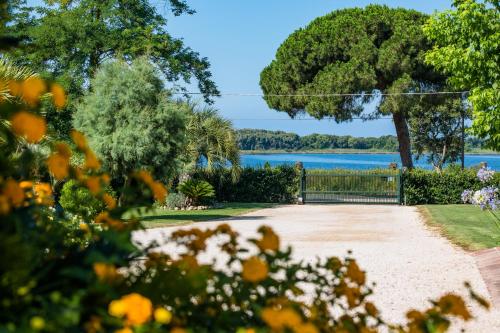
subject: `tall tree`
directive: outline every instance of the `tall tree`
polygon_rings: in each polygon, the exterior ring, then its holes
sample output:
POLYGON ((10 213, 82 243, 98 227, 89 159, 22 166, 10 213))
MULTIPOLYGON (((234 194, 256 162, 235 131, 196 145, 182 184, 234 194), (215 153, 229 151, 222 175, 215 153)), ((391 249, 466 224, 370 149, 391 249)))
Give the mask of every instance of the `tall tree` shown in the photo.
POLYGON ((418 158, 425 157, 429 163, 433 165, 436 170, 440 171, 445 163, 455 162, 460 158, 464 142, 463 141, 462 132, 463 118, 468 118, 468 110, 464 101, 461 97, 423 95, 413 97, 414 101, 413 105, 409 108, 409 125, 414 150, 418 158))
POLYGON ((363 8, 344 9, 316 19, 305 28, 297 30, 279 47, 275 59, 262 71, 260 83, 268 105, 279 111, 285 111, 292 117, 301 112, 305 112, 318 119, 328 116, 333 117, 337 122, 348 121, 362 113, 366 103, 377 102, 377 114, 388 113, 392 114, 399 143, 399 149, 403 165, 409 168, 413 167, 406 109, 396 106, 394 98, 391 102, 384 96, 319 96, 313 97, 300 95, 343 94, 355 93, 357 94, 397 92, 406 92, 397 88, 401 81, 411 80, 414 86, 443 83, 443 77, 424 64, 424 52, 430 49, 430 44, 423 35, 421 26, 428 17, 416 11, 399 8, 393 9, 386 6, 372 5, 363 8), (275 96, 284 94, 292 96, 275 96))
POLYGON ((185 148, 185 116, 187 109, 185 105, 167 100, 160 75, 147 59, 139 58, 130 65, 122 61, 116 61, 103 65, 92 81, 93 89, 83 100, 75 115, 74 126, 88 137, 90 146, 102 160, 105 167, 115 179, 124 180, 134 170, 147 169, 157 178, 169 180, 180 166, 180 157, 185 148))
MULTIPOLYGON (((108 59, 119 57, 128 60, 145 55, 160 68, 163 74, 171 82, 182 80, 189 82, 191 78, 197 79, 200 90, 207 97, 219 93, 211 79, 208 60, 184 45, 181 39, 172 37, 166 30, 167 19, 159 14, 153 4, 146 0, 44 0, 45 5, 35 7, 17 6, 11 27, 18 35, 27 37, 23 51, 18 55, 40 72, 45 70, 57 76, 63 76, 80 87, 88 81, 99 65, 108 59)), ((183 0, 164 0, 165 4, 170 4, 171 9, 175 15, 195 13, 183 0)))
MULTIPOLYGON (((93 75, 101 64, 110 59, 119 58, 129 61, 141 56, 145 56, 160 69, 163 76, 176 90, 185 91, 182 82, 190 83, 194 78, 197 82, 200 90, 208 102, 211 96, 217 95, 218 91, 211 77, 208 60, 184 45, 183 40, 170 35, 167 31, 167 20, 157 10, 151 1, 143 0, 45 0, 41 6, 29 7, 24 0, 17 0, 12 9, 13 16, 9 23, 11 35, 22 38, 21 48, 17 48, 12 54, 19 64, 27 65, 38 73, 51 79, 56 79, 68 90, 70 101, 67 109, 57 113, 52 110, 47 110, 47 119, 62 132, 68 131, 67 124, 76 105, 71 101, 80 98, 89 87, 93 75)), ((174 15, 189 14, 195 13, 183 0, 163 0, 165 6, 169 5, 174 15)))
POLYGON ((433 15, 424 27, 425 34, 437 44, 426 56, 427 61, 450 76, 449 82, 458 89, 471 89, 469 100, 473 106, 473 120, 472 129, 474 134, 485 139, 489 147, 500 151, 500 4, 498 0, 456 0, 452 3, 456 9, 446 11, 433 15))

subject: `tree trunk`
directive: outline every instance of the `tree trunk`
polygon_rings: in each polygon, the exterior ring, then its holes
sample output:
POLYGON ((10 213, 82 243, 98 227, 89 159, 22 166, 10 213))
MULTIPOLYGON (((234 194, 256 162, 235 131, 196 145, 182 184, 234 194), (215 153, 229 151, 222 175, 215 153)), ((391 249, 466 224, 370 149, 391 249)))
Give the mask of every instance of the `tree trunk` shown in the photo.
POLYGON ((125 193, 127 188, 130 184, 130 178, 127 176, 125 176, 125 177, 121 192, 118 199, 118 206, 121 207, 122 207, 125 199, 125 193))
POLYGON ((403 167, 405 167, 409 169, 413 169, 413 163, 411 151, 411 145, 409 131, 408 126, 405 115, 400 112, 395 112, 397 113, 393 113, 393 119, 395 126, 396 131, 399 145, 399 150, 402 163, 403 167))

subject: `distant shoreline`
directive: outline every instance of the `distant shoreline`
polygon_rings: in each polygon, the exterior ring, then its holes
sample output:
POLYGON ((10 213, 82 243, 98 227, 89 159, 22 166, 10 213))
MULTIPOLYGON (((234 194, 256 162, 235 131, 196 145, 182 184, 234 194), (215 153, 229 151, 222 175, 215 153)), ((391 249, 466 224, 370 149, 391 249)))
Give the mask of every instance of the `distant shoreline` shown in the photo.
MULTIPOLYGON (((349 149, 321 149, 319 150, 258 150, 240 150, 240 154, 245 155, 261 155, 284 154, 340 154, 338 155, 347 154, 365 154, 369 155, 382 154, 392 155, 395 154, 399 154, 399 152, 378 150, 349 149)), ((465 152, 466 155, 490 155, 495 156, 500 155, 500 152, 497 152, 485 150, 486 151, 477 151, 465 152)))

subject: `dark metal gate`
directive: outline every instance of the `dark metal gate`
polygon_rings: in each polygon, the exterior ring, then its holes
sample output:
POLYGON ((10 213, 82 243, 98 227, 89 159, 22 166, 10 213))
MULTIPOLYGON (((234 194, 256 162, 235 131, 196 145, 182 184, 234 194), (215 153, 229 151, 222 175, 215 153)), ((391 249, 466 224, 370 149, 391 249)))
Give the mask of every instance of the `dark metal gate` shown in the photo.
POLYGON ((309 170, 302 169, 300 189, 300 194, 303 203, 353 203, 376 204, 401 204, 402 191, 401 172, 398 170, 371 170, 367 171, 325 170, 309 170))

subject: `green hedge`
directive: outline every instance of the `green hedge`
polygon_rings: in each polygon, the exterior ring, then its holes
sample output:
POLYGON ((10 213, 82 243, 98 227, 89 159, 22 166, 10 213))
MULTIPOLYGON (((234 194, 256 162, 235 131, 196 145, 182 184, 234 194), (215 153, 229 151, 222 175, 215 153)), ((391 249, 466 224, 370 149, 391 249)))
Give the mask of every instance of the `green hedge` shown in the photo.
POLYGON ((230 170, 226 169, 220 169, 212 172, 202 171, 197 172, 194 177, 198 179, 202 179, 207 181, 214 186, 216 193, 216 199, 220 202, 251 202, 274 203, 290 203, 294 202, 297 196, 299 187, 299 174, 295 166, 285 166, 257 168, 246 167, 242 169, 239 180, 233 183, 230 170))
MULTIPOLYGON (((466 189, 477 190, 485 186, 477 178, 477 168, 473 168, 462 170, 456 167, 450 167, 445 169, 440 173, 433 171, 418 169, 404 173, 403 178, 404 190, 403 197, 407 205, 434 204, 457 204, 461 203, 461 194, 466 189)), ((494 178, 488 185, 500 186, 500 173, 496 173, 494 178)))

